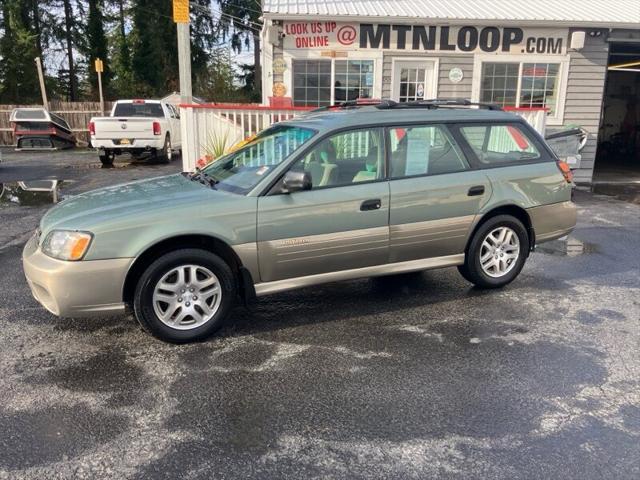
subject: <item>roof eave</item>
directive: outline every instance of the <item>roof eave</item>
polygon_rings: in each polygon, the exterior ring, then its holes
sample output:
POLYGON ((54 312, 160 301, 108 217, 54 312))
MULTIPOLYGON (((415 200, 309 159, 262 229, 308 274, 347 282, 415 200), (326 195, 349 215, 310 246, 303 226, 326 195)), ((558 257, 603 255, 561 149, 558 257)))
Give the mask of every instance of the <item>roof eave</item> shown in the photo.
MULTIPOLYGON (((541 27, 559 27, 611 29, 615 28, 624 29, 640 29, 640 23, 636 22, 615 22, 617 23, 599 21, 567 20, 535 20, 513 19, 473 19, 455 18, 396 17, 341 15, 338 21, 352 21, 378 23, 391 23, 424 24, 426 20, 435 25, 462 25, 466 24, 494 26, 499 25, 507 25, 541 27)), ((309 15, 303 14, 288 14, 264 12, 263 17, 269 20, 299 21, 300 20, 309 21, 309 15)), ((328 15, 319 15, 313 14, 313 21, 336 21, 336 16, 328 15)))

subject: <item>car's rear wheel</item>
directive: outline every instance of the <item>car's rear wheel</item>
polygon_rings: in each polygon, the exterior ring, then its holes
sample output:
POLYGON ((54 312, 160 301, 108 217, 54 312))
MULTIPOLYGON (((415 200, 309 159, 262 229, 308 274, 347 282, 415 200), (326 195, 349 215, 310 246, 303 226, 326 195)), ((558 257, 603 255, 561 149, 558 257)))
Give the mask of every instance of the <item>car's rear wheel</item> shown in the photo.
POLYGON ((108 167, 112 166, 115 158, 115 154, 108 150, 104 150, 106 151, 100 151, 99 155, 99 159, 101 162, 103 166, 107 166, 108 167))
POLYGON ((204 339, 221 327, 228 316, 236 297, 236 282, 232 271, 225 261, 213 253, 198 249, 182 249, 165 254, 149 266, 139 279, 134 296, 134 309, 136 317, 143 328, 162 340, 174 343, 182 343, 204 339))
POLYGON ((526 229, 520 220, 509 215, 499 215, 489 219, 482 224, 475 233, 466 251, 465 264, 457 268, 465 278, 479 287, 486 288, 498 288, 506 285, 514 280, 522 269, 528 255, 529 247, 529 239, 526 229))

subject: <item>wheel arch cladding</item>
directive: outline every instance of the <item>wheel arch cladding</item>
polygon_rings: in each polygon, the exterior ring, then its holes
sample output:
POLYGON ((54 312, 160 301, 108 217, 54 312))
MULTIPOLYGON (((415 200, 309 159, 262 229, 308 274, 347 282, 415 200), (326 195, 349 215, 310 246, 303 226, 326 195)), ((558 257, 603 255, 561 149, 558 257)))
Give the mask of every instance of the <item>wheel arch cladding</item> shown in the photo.
POLYGON ((169 252, 181 249, 196 248, 208 251, 219 256, 230 267, 236 278, 239 278, 238 273, 243 265, 234 250, 225 242, 213 236, 201 235, 193 234, 195 235, 183 235, 167 238, 149 247, 137 257, 127 273, 123 288, 123 301, 128 304, 132 303, 135 290, 138 280, 147 267, 154 261, 161 256, 169 252))
POLYGON ((509 215, 519 220, 525 227, 528 234, 529 246, 527 254, 530 252, 535 244, 535 233, 533 229, 531 219, 525 208, 511 204, 509 205, 504 205, 494 208, 481 216, 477 222, 468 238, 464 253, 467 254, 469 246, 478 229, 489 219, 501 215, 509 215))

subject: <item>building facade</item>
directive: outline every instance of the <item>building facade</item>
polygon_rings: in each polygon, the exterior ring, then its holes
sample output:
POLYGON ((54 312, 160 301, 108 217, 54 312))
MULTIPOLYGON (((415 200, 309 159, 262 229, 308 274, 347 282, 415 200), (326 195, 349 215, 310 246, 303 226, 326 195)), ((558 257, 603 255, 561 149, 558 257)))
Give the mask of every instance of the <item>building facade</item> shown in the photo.
MULTIPOLYGON (((262 49, 264 102, 305 106, 323 106, 359 98, 390 99, 401 102, 434 98, 461 98, 519 108, 546 108, 548 130, 577 124, 591 133, 575 175, 578 182, 592 182, 608 67, 610 38, 614 28, 633 39, 640 31, 640 5, 637 15, 613 16, 599 7, 607 2, 507 1, 486 2, 482 12, 475 6, 478 2, 452 1, 444 11, 441 3, 430 0, 365 1, 265 0, 262 49), (598 4, 588 14, 561 9, 544 19, 539 4, 555 4, 598 4)), ((626 2, 632 9, 637 2, 626 2)))

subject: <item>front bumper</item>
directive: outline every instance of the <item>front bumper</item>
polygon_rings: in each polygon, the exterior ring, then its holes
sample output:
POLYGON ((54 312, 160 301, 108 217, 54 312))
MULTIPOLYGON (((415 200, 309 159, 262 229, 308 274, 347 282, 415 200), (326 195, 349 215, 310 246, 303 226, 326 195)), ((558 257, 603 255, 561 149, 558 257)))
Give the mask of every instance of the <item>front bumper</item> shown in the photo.
POLYGON ((122 313, 126 307, 123 301, 123 287, 126 274, 134 259, 128 258, 71 262, 54 259, 41 252, 35 234, 25 245, 22 258, 25 276, 35 299, 53 314, 63 317, 84 317, 122 313))

